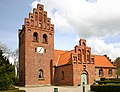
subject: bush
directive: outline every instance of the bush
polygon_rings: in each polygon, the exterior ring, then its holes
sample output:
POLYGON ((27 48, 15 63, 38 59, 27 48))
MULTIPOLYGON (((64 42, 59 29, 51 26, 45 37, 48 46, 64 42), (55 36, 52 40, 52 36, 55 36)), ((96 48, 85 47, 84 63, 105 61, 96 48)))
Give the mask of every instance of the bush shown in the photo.
POLYGON ((14 83, 13 79, 15 78, 15 67, 11 64, 10 64, 8 59, 4 56, 3 55, 2 51, 0 49, 0 90, 4 90, 11 89, 12 85, 13 87, 13 81, 14 83))
POLYGON ((13 84, 16 86, 20 85, 19 84, 19 80, 16 76, 13 80, 13 84))
POLYGON ((1 92, 25 92, 25 90, 7 90, 5 91, 0 91, 1 92))
POLYGON ((19 88, 18 88, 13 87, 9 88, 9 90, 5 90, 1 91, 0 92, 25 92, 25 90, 19 90, 19 88))
POLYGON ((91 91, 102 92, 120 92, 120 84, 108 84, 104 85, 92 85, 90 86, 91 90, 91 91))
POLYGON ((96 81, 96 83, 101 84, 106 84, 110 83, 119 84, 120 83, 120 79, 118 78, 107 78, 109 79, 105 78, 107 79, 103 78, 105 79, 101 78, 100 81, 96 81))

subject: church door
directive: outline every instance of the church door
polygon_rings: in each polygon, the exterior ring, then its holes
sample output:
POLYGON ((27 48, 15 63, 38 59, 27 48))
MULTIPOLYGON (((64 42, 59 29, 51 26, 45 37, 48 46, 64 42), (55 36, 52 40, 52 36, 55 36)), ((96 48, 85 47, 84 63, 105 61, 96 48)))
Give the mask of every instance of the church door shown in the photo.
POLYGON ((81 85, 87 85, 87 75, 86 74, 82 74, 81 77, 81 85))

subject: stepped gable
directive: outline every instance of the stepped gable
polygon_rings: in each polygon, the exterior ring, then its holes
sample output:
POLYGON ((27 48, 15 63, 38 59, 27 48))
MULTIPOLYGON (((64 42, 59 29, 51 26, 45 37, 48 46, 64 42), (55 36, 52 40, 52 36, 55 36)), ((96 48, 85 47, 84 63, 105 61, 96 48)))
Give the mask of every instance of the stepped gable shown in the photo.
POLYGON ((40 4, 39 4, 36 6, 38 7, 33 9, 33 13, 29 13, 29 18, 25 18, 24 21, 24 25, 22 25, 22 30, 21 29, 19 29, 19 33, 22 31, 23 31, 24 28, 27 27, 29 29, 30 28, 31 29, 35 28, 33 29, 40 29, 44 31, 54 31, 54 24, 51 24, 51 18, 49 18, 47 17, 47 13, 48 12, 44 11, 44 6, 40 4))

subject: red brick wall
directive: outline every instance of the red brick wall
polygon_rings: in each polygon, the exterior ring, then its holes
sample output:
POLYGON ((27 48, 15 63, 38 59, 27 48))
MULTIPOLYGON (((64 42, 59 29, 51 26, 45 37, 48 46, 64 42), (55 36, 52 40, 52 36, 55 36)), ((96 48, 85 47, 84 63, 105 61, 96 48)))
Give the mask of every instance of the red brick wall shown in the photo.
POLYGON ((73 66, 71 65, 63 65, 65 66, 60 66, 55 68, 55 72, 54 75, 55 73, 54 78, 54 85, 73 85, 73 66), (64 71, 64 79, 62 79, 62 71, 64 71))
POLYGON ((20 34, 19 32, 19 85, 25 85, 25 49, 24 51, 25 47, 25 41, 24 34, 24 30, 19 30, 20 34))
POLYGON ((94 60, 92 58, 91 52, 91 48, 89 47, 87 47, 86 42, 86 40, 82 39, 79 41, 79 45, 76 45, 75 47, 75 51, 76 52, 72 53, 72 57, 70 58, 72 58, 73 70, 73 85, 78 86, 76 85, 81 85, 82 84, 81 81, 81 75, 84 73, 86 73, 87 77, 87 84, 92 84, 94 82, 95 78, 95 71, 94 60), (80 57, 78 57, 79 55, 80 53, 80 57), (76 59, 73 58, 76 57, 76 59))
POLYGON ((95 79, 95 69, 94 64, 80 64, 77 63, 73 64, 73 85, 75 86, 83 84, 81 82, 81 75, 84 73, 86 73, 87 77, 87 84, 93 84, 95 79), (86 69, 85 67, 86 65, 86 69))
POLYGON ((116 69, 115 68, 111 68, 107 67, 106 68, 102 67, 97 67, 95 68, 96 72, 96 80, 100 80, 100 78, 115 78, 116 76, 116 69), (99 70, 102 69, 103 69, 103 76, 100 76, 99 74, 99 70), (112 75, 109 75, 108 72, 109 69, 113 70, 112 71, 112 75))
MULTIPOLYGON (((23 33, 25 38, 24 45, 19 47, 20 53, 19 59, 20 65, 20 70, 24 71, 22 72, 24 73, 19 75, 21 76, 22 74, 24 78, 22 84, 23 86, 38 85, 49 85, 51 84, 51 80, 50 63, 52 59, 53 61, 54 51, 54 25, 50 23, 50 18, 47 18, 47 13, 44 9, 43 5, 38 4, 37 9, 35 9, 32 11, 34 12, 29 14, 29 18, 25 18, 25 32, 23 33), (40 69, 42 69, 44 73, 44 79, 39 79, 38 74, 40 69), (42 54, 38 53, 37 51, 37 47, 42 47, 44 48, 46 52, 42 54), (36 42, 33 41, 33 36, 34 32, 37 32, 38 34, 38 41, 36 42), (48 43, 43 43, 43 34, 45 34, 47 35, 48 43), (36 15, 37 13, 37 17, 35 17, 36 15), (42 16, 40 14, 41 12, 42 16)), ((22 33, 21 31, 20 33, 22 33)))

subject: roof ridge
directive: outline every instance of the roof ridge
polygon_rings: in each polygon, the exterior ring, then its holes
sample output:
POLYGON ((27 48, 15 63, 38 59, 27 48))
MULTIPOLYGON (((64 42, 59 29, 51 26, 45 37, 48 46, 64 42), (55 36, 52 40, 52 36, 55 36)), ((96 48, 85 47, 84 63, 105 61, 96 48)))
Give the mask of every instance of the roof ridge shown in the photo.
POLYGON ((66 50, 62 50, 54 49, 55 52, 56 50, 59 51, 64 51, 66 50))
POLYGON ((67 51, 60 54, 61 55, 71 52, 72 50, 68 51, 67 51))
POLYGON ((105 56, 103 55, 102 55, 92 54, 94 56, 105 56))

